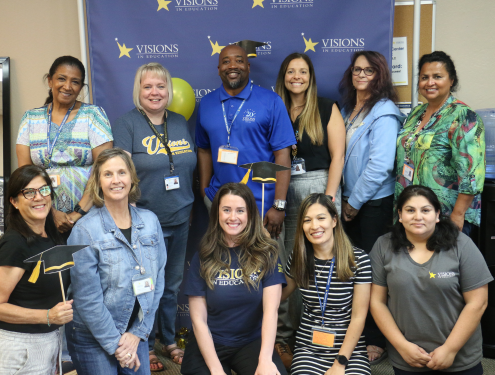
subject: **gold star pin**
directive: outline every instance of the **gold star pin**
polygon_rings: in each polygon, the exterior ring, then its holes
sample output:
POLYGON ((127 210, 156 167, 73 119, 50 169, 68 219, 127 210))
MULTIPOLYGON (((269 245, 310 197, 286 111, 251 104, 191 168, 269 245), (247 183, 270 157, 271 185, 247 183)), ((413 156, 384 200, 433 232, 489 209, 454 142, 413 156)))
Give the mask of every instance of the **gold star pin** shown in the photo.
POLYGON ((264 0, 253 0, 253 4, 252 8, 257 7, 255 6, 259 6, 263 8, 264 8, 263 3, 264 0))
POLYGON ((219 46, 217 41, 216 43, 215 41, 215 45, 211 40, 209 35, 208 38, 210 42, 212 48, 212 52, 211 56, 212 56, 216 53, 220 54, 221 50, 226 46, 219 46))
POLYGON ((304 33, 302 33, 305 44, 305 51, 303 52, 308 52, 306 51, 311 50, 315 52, 316 52, 314 48, 319 42, 313 43, 311 38, 310 37, 308 41, 304 36, 304 33))
POLYGON ((430 276, 430 280, 431 278, 435 278, 436 274, 435 274, 431 272, 429 272, 430 276))
POLYGON ((120 58, 125 55, 126 56, 130 58, 131 58, 130 54, 128 53, 134 48, 127 48, 124 42, 123 46, 122 44, 121 46, 116 37, 115 41, 116 39, 120 52, 119 58, 120 58))
POLYGON ((161 0, 157 0, 159 6, 158 7, 157 11, 161 10, 162 9, 167 9, 165 10, 169 11, 168 6, 168 4, 172 2, 173 1, 161 0))

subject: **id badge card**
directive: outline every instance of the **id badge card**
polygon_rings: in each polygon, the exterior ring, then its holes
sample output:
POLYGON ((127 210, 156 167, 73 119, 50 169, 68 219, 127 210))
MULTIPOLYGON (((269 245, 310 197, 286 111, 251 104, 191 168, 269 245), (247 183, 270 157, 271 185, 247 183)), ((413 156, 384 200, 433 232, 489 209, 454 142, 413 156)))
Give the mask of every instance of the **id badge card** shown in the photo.
POLYGON ((306 173, 305 162, 306 161, 302 158, 294 158, 291 163, 291 175, 298 175, 306 173))
POLYGON ((146 293, 152 292, 154 289, 153 279, 150 277, 146 277, 144 278, 140 278, 136 280, 133 280, 132 283, 134 294, 136 296, 146 293))
POLYGON ((412 182, 414 173, 414 168, 410 165, 406 163, 404 163, 403 167, 403 171, 402 173, 405 179, 411 182, 412 182))
POLYGON ((60 175, 54 174, 52 174, 48 176, 50 178, 52 183, 52 187, 55 188, 59 186, 60 184, 60 175))
POLYGON ((218 157, 217 161, 223 163, 237 165, 237 163, 239 151, 237 148, 231 146, 225 145, 219 147, 218 153, 218 157))
POLYGON ((312 343, 315 345, 332 348, 334 346, 335 338, 337 334, 336 332, 328 328, 319 326, 312 327, 312 343))
POLYGON ((177 175, 171 176, 166 176, 164 177, 165 187, 167 191, 172 190, 179 189, 180 187, 180 181, 178 173, 177 175))

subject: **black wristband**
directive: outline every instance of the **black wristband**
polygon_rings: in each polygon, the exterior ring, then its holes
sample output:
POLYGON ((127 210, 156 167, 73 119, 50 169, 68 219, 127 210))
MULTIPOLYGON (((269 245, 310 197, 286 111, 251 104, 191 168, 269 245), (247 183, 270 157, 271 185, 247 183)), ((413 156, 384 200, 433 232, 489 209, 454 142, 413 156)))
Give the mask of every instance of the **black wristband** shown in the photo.
POLYGON ((83 216, 87 214, 87 212, 82 209, 79 204, 76 204, 75 208, 74 206, 74 212, 76 212, 82 215, 83 216))

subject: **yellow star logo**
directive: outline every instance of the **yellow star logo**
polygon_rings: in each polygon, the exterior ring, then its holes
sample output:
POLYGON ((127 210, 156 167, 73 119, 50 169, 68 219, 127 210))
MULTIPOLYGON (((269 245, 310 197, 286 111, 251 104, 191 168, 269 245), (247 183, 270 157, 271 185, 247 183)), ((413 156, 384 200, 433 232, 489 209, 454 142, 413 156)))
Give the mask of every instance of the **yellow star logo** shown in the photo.
POLYGON ((161 0, 157 0, 159 6, 158 7, 157 11, 161 10, 162 9, 167 9, 165 10, 169 11, 168 6, 168 4, 172 2, 173 1, 161 0))
POLYGON ((313 43, 311 38, 310 37, 308 41, 304 36, 304 33, 302 33, 305 44, 305 51, 303 52, 308 52, 306 51, 311 50, 315 52, 316 52, 314 48, 319 42, 313 43))
POLYGON ((119 58, 120 58, 125 55, 130 58, 132 57, 130 56, 129 53, 133 48, 127 48, 124 42, 123 46, 122 44, 121 46, 120 43, 119 44, 117 37, 116 39, 117 43, 120 50, 120 53, 119 58))
POLYGON ((221 50, 226 46, 219 46, 217 41, 216 43, 215 41, 215 45, 211 40, 209 35, 208 37, 212 48, 212 52, 211 56, 212 56, 216 53, 220 54, 221 50))
POLYGON ((264 8, 263 3, 264 0, 253 0, 253 4, 252 8, 257 7, 255 6, 259 6, 263 8, 264 8))
POLYGON ((433 272, 429 272, 430 278, 431 280, 431 278, 435 278, 436 274, 432 273, 433 272))

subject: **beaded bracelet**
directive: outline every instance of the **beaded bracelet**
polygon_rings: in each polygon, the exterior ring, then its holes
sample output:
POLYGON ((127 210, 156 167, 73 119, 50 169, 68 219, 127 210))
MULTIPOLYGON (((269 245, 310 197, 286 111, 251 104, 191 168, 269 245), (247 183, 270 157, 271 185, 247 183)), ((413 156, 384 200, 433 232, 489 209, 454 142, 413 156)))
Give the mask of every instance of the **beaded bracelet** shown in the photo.
POLYGON ((48 309, 47 312, 47 323, 50 328, 49 314, 50 309, 48 309))

